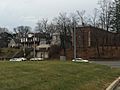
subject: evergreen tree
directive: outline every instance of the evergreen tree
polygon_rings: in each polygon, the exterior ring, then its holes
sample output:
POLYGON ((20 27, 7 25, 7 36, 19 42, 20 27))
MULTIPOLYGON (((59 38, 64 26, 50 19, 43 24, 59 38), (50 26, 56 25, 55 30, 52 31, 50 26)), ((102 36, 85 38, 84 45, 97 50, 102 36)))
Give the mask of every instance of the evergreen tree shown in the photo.
POLYGON ((113 12, 113 16, 112 21, 111 20, 113 30, 117 32, 118 33, 120 33, 120 0, 115 0, 113 7, 113 11, 111 12, 113 12))

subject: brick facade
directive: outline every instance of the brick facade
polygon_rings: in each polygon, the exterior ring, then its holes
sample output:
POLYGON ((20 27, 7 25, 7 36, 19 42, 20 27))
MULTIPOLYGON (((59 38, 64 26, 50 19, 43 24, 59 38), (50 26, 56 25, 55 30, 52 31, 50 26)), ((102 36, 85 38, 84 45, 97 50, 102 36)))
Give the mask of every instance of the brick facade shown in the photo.
POLYGON ((97 45, 100 46, 113 46, 120 45, 120 34, 118 34, 110 32, 97 28, 89 26, 85 27, 77 27, 76 30, 76 36, 77 46, 78 48, 83 47, 87 47, 85 48, 90 47, 96 47, 97 45))

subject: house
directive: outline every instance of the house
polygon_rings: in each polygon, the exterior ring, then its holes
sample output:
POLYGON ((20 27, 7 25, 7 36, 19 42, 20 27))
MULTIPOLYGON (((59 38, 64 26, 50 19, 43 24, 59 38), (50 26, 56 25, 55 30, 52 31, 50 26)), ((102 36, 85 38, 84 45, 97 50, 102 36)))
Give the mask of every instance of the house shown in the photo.
POLYGON ((37 47, 36 45, 36 57, 47 59, 49 58, 49 50, 51 46, 49 45, 51 44, 48 44, 46 39, 42 39, 41 38, 40 43, 37 47))
POLYGON ((11 40, 12 36, 10 33, 6 32, 1 32, 0 35, 0 48, 7 48, 8 46, 9 41, 11 40))
POLYGON ((49 53, 50 45, 48 44, 42 44, 36 47, 36 57, 48 59, 49 57, 49 53))
POLYGON ((103 30, 103 29, 98 28, 90 26, 85 26, 87 27, 77 27, 76 30, 76 43, 78 44, 76 44, 78 48, 83 47, 81 48, 87 47, 85 48, 90 47, 95 47, 96 45, 99 46, 115 46, 116 43, 117 45, 117 42, 116 42, 118 38, 116 37, 120 37, 120 35, 116 36, 116 33, 111 32, 103 30))
POLYGON ((53 33, 52 36, 51 45, 59 45, 60 47, 61 42, 60 33, 53 33))
MULTIPOLYGON (((118 33, 108 31, 95 27, 89 26, 85 26, 83 27, 76 27, 76 51, 77 57, 81 57, 85 59, 94 58, 120 58, 119 52, 120 54, 120 34, 118 33)), ((71 48, 67 49, 67 58, 71 59, 73 58, 72 54, 73 55, 74 48, 71 48)), ((74 45, 73 36, 72 37, 72 46, 74 45)))
POLYGON ((26 35, 20 38, 22 39, 20 39, 22 46, 24 46, 30 48, 32 48, 34 45, 35 43, 35 46, 38 46, 42 43, 50 44, 50 38, 51 40, 50 34, 46 33, 30 33, 26 35))
MULTIPOLYGON (((22 37, 21 38, 20 40, 23 47, 28 48, 34 48, 35 49, 35 57, 45 58, 49 58, 49 50, 51 41, 51 37, 50 34, 46 33, 28 33, 28 34, 22 37)), ((34 53, 33 51, 30 53, 34 53)))
POLYGON ((9 43, 8 42, 8 47, 12 47, 12 48, 16 47, 20 47, 20 41, 17 39, 11 39, 9 43))

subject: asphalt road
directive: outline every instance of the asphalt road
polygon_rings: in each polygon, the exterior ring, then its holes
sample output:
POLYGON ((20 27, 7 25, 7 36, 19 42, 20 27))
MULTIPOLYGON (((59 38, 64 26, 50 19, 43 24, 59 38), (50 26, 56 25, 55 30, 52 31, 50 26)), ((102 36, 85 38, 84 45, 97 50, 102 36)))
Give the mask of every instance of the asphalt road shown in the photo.
MULTIPOLYGON (((90 62, 102 65, 106 65, 114 68, 120 68, 120 61, 92 61, 90 62)), ((115 90, 120 90, 120 84, 114 89, 115 90)))
POLYGON ((120 90, 120 82, 115 89, 113 90, 120 90))
POLYGON ((106 65, 112 67, 120 68, 120 61, 90 61, 93 63, 104 65, 106 65))

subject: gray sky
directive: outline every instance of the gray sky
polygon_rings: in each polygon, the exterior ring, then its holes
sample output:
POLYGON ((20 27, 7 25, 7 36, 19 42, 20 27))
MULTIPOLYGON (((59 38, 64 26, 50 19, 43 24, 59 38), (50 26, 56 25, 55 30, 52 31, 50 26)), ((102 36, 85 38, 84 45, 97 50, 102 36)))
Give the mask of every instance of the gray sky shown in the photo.
POLYGON ((90 14, 95 7, 97 7, 97 4, 98 0, 0 0, 0 26, 2 27, 6 27, 10 29, 11 29, 20 25, 27 25, 32 27, 33 29, 34 27, 36 22, 41 19, 44 18, 52 19, 53 18, 59 15, 59 12, 66 12, 71 13, 76 11, 77 10, 85 10, 90 14))

